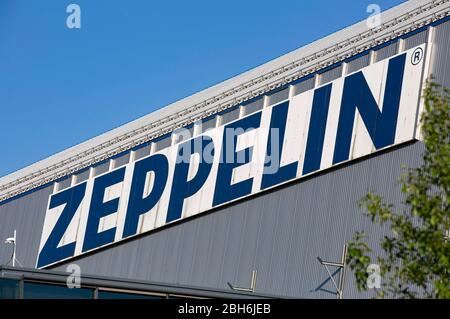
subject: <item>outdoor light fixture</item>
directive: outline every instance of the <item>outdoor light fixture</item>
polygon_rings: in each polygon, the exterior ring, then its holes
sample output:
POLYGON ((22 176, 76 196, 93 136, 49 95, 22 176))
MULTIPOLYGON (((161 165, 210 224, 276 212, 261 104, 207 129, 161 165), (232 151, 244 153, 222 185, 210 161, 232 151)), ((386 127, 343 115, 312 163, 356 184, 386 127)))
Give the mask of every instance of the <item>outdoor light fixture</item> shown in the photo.
POLYGON ((12 244, 13 246, 13 251, 12 256, 9 262, 12 261, 12 266, 15 267, 16 261, 19 265, 23 266, 22 265, 18 260, 16 257, 16 230, 14 230, 14 234, 13 237, 10 237, 6 239, 4 243, 7 244, 12 244))

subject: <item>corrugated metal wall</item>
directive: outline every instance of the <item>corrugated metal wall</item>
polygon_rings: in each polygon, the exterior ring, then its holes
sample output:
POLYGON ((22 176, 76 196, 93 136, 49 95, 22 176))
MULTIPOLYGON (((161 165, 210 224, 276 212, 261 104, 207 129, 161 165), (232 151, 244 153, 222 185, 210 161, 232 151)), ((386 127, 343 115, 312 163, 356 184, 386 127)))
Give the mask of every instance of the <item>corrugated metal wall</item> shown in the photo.
POLYGON ((24 267, 35 267, 37 255, 46 209, 48 203, 48 199, 53 189, 52 185, 30 193, 17 199, 0 204, 0 264, 5 264, 10 260, 12 252, 12 247, 3 243, 5 239, 13 236, 14 230, 17 230, 17 257, 24 267))
MULTIPOLYGON (((139 238, 73 261, 86 273, 226 289, 228 282, 241 286, 248 286, 252 269, 258 270, 257 291, 263 293, 310 298, 336 298, 333 294, 325 290, 334 291, 324 269, 318 262, 316 256, 335 261, 340 261, 343 246, 355 231, 365 229, 373 240, 380 238, 381 230, 372 227, 369 220, 365 218, 356 203, 367 191, 373 190, 383 195, 388 201, 398 205, 401 198, 400 188, 395 181, 402 172, 401 165, 415 166, 419 163, 422 144, 418 142, 414 144, 335 169, 303 181, 207 214, 173 225, 139 238)), ((350 283, 345 292, 345 298, 358 296, 350 283)), ((65 266, 55 267, 64 270, 65 266)))
POLYGON ((436 82, 441 84, 447 87, 450 87, 450 21, 448 21, 435 27, 435 31, 434 38, 433 56, 431 66, 431 73, 435 76, 436 82))
MULTIPOLYGON (((310 178, 273 191, 170 226, 73 261, 79 264, 84 273, 176 283, 215 288, 227 288, 227 281, 239 286, 248 286, 252 269, 258 270, 257 292, 307 298, 334 298, 332 285, 324 269, 317 261, 316 256, 335 261, 340 261, 343 243, 350 239, 354 231, 365 229, 374 244, 379 240, 383 230, 373 228, 355 203, 369 190, 377 191, 393 204, 401 204, 401 195, 397 177, 403 172, 400 165, 415 166, 420 162, 422 143, 415 143, 361 160, 336 169, 328 170, 310 178)), ((52 185, 12 201, 0 204, 0 241, 12 235, 14 229, 18 230, 18 258, 26 267, 34 267, 47 203, 52 185)), ((436 27, 431 71, 439 82, 449 87, 450 21, 436 27)), ((359 294, 354 287, 352 276, 348 273, 344 298, 370 296, 371 294, 359 294)), ((0 243, 0 264, 6 263, 10 259, 11 247, 0 243)), ((406 43, 422 42, 427 38, 421 34, 406 43)), ((66 269, 63 264, 57 269, 66 269)))

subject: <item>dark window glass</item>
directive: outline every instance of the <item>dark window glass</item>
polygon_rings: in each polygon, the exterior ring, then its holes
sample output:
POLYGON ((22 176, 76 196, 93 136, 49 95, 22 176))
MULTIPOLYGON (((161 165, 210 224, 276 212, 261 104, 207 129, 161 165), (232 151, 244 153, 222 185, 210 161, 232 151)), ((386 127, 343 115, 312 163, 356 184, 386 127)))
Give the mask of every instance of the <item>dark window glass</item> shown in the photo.
POLYGON ((18 299, 19 297, 19 282, 18 280, 6 279, 0 279, 0 299, 18 299))
POLYGON ((24 282, 24 298, 27 299, 93 299, 93 290, 85 288, 75 288, 71 289, 66 286, 37 283, 24 282))
POLYGON ((425 30, 423 31, 408 37, 404 39, 404 50, 407 50, 419 45, 427 42, 428 33, 427 30, 425 30))
POLYGON ((98 298, 101 299, 164 299, 167 297, 163 296, 151 295, 146 295, 130 293, 117 292, 105 291, 101 291, 101 289, 98 293, 98 298))

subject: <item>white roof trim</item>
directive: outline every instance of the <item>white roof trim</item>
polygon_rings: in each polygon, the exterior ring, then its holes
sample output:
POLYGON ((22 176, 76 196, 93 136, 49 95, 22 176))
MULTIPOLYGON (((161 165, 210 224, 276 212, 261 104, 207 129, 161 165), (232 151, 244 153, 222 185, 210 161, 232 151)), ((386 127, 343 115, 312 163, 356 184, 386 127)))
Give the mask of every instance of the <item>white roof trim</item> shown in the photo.
POLYGON ((364 20, 360 22, 291 52, 246 72, 183 99, 138 119, 33 164, 6 176, 0 178, 0 201, 4 200, 58 179, 148 141, 170 132, 180 127, 209 116, 278 87, 395 38, 450 15, 450 0, 411 0, 382 13, 382 26, 369 30, 364 20))

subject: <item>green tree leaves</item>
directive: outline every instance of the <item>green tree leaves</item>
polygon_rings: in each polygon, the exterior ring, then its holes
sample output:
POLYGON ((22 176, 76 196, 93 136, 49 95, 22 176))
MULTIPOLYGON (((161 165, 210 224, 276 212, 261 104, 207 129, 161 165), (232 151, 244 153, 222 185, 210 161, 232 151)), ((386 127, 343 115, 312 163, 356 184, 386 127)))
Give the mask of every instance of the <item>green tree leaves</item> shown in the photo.
MULTIPOLYGON (((380 267, 383 279, 381 288, 378 292, 378 297, 413 298, 419 297, 432 298, 450 298, 450 240, 445 237, 450 229, 450 121, 449 90, 429 81, 423 93, 424 109, 421 118, 421 134, 425 147, 422 166, 410 170, 401 178, 402 192, 405 196, 405 211, 397 212, 393 206, 384 202, 380 196, 369 192, 358 204, 366 209, 366 214, 374 224, 388 226, 391 234, 381 240, 380 245, 384 252, 383 256, 378 256, 376 262, 380 267)), ((367 268, 372 262, 369 255, 373 250, 364 242, 365 234, 357 231, 349 245, 347 263, 354 272, 358 289, 367 291, 367 268)))

